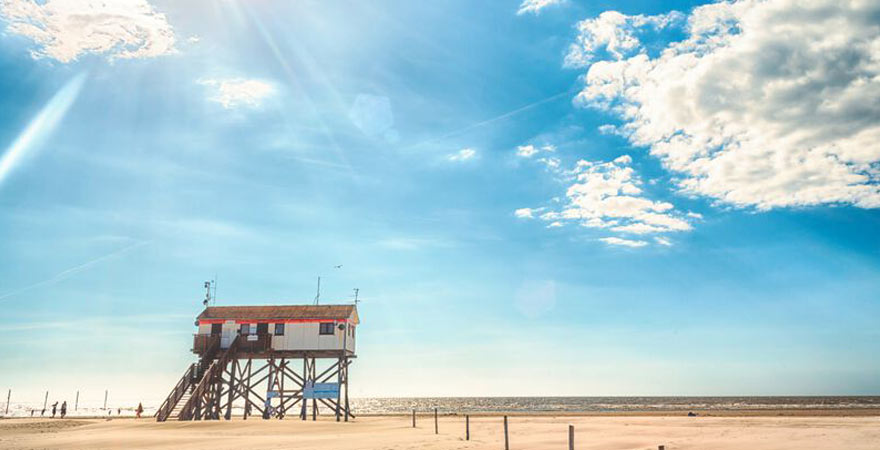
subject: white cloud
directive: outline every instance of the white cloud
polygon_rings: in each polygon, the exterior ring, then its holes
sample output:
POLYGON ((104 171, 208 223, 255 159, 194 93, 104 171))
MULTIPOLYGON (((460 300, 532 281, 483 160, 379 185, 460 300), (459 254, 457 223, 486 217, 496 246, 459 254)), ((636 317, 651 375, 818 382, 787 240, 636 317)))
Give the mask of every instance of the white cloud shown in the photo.
POLYGON ((31 0, 0 0, 0 16, 8 22, 7 31, 31 38, 39 47, 31 52, 34 58, 51 58, 65 63, 76 60, 82 54, 106 54, 111 59, 147 58, 173 53, 175 41, 174 33, 164 14, 157 12, 147 0, 114 0, 110 1, 78 0, 48 0, 39 2, 31 0))
POLYGON ((518 9, 517 15, 520 15, 528 13, 532 13, 537 15, 541 10, 549 6, 563 3, 564 0, 523 0, 518 9))
POLYGON ((530 158, 535 155, 541 152, 555 152, 556 147, 552 145, 545 145, 541 147, 537 147, 531 144, 526 145, 522 145, 517 147, 517 156, 525 158, 530 158))
POLYGON ((599 240, 609 245, 620 246, 624 246, 634 248, 643 247, 649 244, 648 242, 641 240, 634 240, 626 239, 615 237, 607 237, 601 238, 599 240))
POLYGON ((667 238, 659 236, 655 237, 654 238, 655 242, 660 245, 667 246, 672 246, 672 242, 667 238))
POLYGON ((274 94, 276 90, 272 84, 262 80, 234 78, 236 79, 204 79, 199 81, 200 84, 211 88, 212 94, 209 98, 209 100, 219 103, 226 109, 230 109, 243 106, 252 108, 259 107, 265 99, 274 94))
POLYGON ((529 219, 534 218, 534 213, 537 211, 531 208, 521 208, 516 210, 515 209, 514 215, 518 218, 527 218, 529 219))
POLYGON ((528 158, 533 156, 539 152, 538 148, 533 145, 523 145, 517 147, 517 156, 528 158))
POLYGON ((573 222, 589 228, 604 229, 625 235, 648 235, 692 230, 692 225, 685 219, 685 214, 677 211, 671 203, 649 199, 640 186, 643 184, 631 166, 632 158, 626 154, 609 162, 593 162, 580 160, 572 170, 562 171, 571 183, 566 190, 566 199, 561 202, 562 206, 554 210, 525 208, 518 209, 514 214, 522 219, 536 217, 550 223, 549 227, 559 227, 565 222, 573 222))
POLYGON ((743 0, 699 6, 687 17, 684 41, 670 43, 657 56, 649 56, 633 30, 646 26, 668 26, 674 14, 647 17, 612 14, 580 23, 580 35, 565 61, 571 66, 587 65, 604 52, 605 60, 590 64, 583 87, 576 100, 579 104, 611 112, 626 122, 620 129, 633 145, 646 147, 679 177, 678 186, 684 193, 709 197, 721 203, 764 210, 779 207, 843 203, 865 208, 880 207, 880 27, 876 26, 880 11, 880 2, 817 0, 805 3, 792 0, 743 0))
POLYGON ((566 66, 573 67, 581 67, 589 64, 599 55, 606 53, 616 59, 639 52, 644 50, 638 36, 648 30, 657 30, 683 22, 684 15, 674 11, 670 13, 650 16, 640 15, 625 15, 615 11, 607 11, 600 14, 597 18, 584 20, 577 24, 578 35, 576 39, 576 43, 571 45, 565 59, 566 66))
POLYGON ((448 156, 447 159, 454 162, 462 162, 470 160, 474 158, 477 154, 476 150, 469 148, 464 148, 455 153, 448 156))

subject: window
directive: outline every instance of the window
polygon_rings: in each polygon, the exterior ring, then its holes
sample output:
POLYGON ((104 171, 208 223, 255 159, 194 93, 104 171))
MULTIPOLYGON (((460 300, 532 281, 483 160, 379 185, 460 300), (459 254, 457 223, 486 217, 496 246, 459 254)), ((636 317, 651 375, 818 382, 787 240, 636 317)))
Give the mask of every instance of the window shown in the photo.
POLYGON ((277 323, 275 324, 274 333, 276 335, 283 336, 284 334, 285 328, 285 324, 283 323, 277 323))
POLYGON ((242 335, 246 335, 250 334, 250 325, 248 324, 241 324, 240 329, 240 334, 242 335))
POLYGON ((334 334, 335 324, 333 323, 320 323, 319 330, 319 334, 322 335, 332 335, 334 334))
POLYGON ((211 329, 210 334, 213 335, 220 335, 222 332, 222 324, 218 323, 214 323, 216 324, 211 324, 211 329))
POLYGON ((355 328, 354 326, 350 326, 349 328, 350 330, 350 334, 353 339, 355 336, 355 328))
POLYGON ((256 334, 261 335, 269 334, 268 333, 268 323, 261 323, 256 325, 256 334))

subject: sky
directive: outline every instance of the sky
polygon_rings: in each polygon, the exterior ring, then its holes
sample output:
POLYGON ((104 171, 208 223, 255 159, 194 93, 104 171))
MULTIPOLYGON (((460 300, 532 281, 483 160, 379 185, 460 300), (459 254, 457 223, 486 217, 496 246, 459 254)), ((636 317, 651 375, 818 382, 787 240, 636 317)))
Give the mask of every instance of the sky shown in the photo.
POLYGON ((358 358, 351 371, 353 396, 669 395, 879 395, 880 380, 880 4, 869 1, 738 0, 730 3, 550 0, 411 2, 407 1, 131 0, 0 0, 0 388, 9 387, 18 401, 40 402, 44 391, 69 399, 80 389, 83 403, 100 403, 107 388, 114 402, 161 401, 194 357, 189 351, 206 280, 216 279, 216 305, 312 303, 321 276, 321 303, 348 303, 359 288, 358 358))

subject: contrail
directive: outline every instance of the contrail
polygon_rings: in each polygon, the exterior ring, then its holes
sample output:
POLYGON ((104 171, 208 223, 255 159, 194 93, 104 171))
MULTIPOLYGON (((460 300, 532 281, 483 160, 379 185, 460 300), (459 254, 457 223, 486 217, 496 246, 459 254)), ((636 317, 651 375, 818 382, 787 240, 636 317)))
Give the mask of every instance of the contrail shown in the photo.
POLYGON ((536 107, 555 100, 566 95, 569 95, 574 91, 570 89, 551 96, 523 106, 495 117, 478 122, 456 130, 451 131, 436 137, 409 146, 409 148, 414 148, 429 143, 437 141, 481 127, 513 116, 536 107))
POLYGON ((134 249, 148 244, 151 241, 141 241, 118 250, 91 260, 71 268, 65 270, 47 279, 18 289, 4 294, 0 295, 0 300, 4 299, 35 288, 55 283, 89 268, 94 265, 106 260, 122 254, 134 249))
POLYGON ((0 158, 0 186, 16 164, 28 151, 33 148, 54 129, 63 118, 76 99, 86 79, 86 73, 81 73, 67 82, 50 100, 30 122, 26 128, 21 132, 0 158))

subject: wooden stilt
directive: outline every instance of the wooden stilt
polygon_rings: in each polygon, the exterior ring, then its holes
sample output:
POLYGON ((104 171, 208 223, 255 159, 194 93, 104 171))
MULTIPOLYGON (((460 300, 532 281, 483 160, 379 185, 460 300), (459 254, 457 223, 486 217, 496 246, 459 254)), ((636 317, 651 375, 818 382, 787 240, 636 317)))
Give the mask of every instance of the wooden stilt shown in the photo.
MULTIPOLYGON (((342 356, 340 357, 337 363, 339 366, 339 370, 337 370, 337 393, 335 413, 337 422, 341 421, 341 415, 340 406, 342 398, 342 394, 341 389, 342 389, 343 373, 344 370, 342 366, 343 362, 342 356)), ((348 331, 343 329, 343 333, 348 331)))

